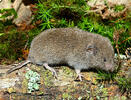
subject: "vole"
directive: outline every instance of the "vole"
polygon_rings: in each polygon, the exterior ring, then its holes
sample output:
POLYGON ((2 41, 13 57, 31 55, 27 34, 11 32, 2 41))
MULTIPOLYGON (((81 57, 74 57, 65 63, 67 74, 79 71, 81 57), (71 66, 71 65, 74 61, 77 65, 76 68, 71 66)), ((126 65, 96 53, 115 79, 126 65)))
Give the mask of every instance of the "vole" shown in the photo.
POLYGON ((33 39, 29 52, 28 59, 23 63, 22 64, 12 68, 6 72, 9 73, 24 66, 25 65, 31 62, 31 63, 41 65, 45 67, 45 68, 49 70, 57 77, 56 70, 55 72, 54 68, 50 67, 49 64, 63 64, 65 63, 74 68, 80 80, 82 80, 81 77, 82 76, 80 72, 81 72, 82 69, 97 68, 107 71, 113 71, 114 69, 114 59, 113 61, 114 55, 114 50, 109 39, 98 34, 88 32, 81 30, 77 28, 55 28, 51 29, 48 29, 41 33, 33 39))

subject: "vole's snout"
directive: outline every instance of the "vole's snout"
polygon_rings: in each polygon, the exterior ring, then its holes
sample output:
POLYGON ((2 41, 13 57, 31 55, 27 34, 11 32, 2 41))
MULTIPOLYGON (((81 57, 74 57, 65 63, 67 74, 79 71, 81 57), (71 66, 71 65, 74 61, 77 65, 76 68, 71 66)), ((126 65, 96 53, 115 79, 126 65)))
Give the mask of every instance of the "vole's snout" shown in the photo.
POLYGON ((105 63, 107 64, 104 66, 106 66, 106 70, 109 71, 113 72, 114 70, 114 65, 112 64, 105 63))

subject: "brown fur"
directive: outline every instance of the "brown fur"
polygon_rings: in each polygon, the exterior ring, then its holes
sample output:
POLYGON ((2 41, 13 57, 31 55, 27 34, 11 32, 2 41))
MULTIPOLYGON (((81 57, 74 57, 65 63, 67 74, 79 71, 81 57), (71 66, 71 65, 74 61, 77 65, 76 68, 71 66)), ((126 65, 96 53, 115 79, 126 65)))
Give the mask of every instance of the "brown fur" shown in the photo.
POLYGON ((34 39, 32 42, 29 54, 28 59, 29 60, 35 64, 39 64, 42 65, 43 63, 54 64, 66 63, 75 68, 75 69, 79 69, 98 68, 108 71, 113 71, 114 69, 114 60, 113 62, 114 55, 114 51, 110 41, 106 38, 100 35, 83 31, 79 29, 75 28, 58 28, 54 29, 49 29, 43 32, 36 37, 34 39), (103 61, 106 60, 105 62, 103 61))
MULTIPOLYGON (((28 63, 32 62, 32 63, 41 65, 48 64, 61 64, 65 63, 73 67, 75 67, 74 68, 79 76, 80 77, 82 76, 78 73, 83 69, 94 68, 99 68, 108 71, 113 71, 114 69, 114 60, 113 62, 114 56, 114 51, 112 46, 111 43, 108 38, 102 36, 97 34, 91 33, 75 28, 57 28, 55 29, 49 29, 43 32, 34 38, 31 44, 30 51, 29 50, 28 60, 27 60, 23 63, 22 64, 12 68, 6 72, 8 73, 6 74, 13 72, 13 71, 21 68, 28 63)), ((53 72, 54 74, 55 72, 52 68, 53 72)), ((47 65, 46 68, 48 67, 47 65)))

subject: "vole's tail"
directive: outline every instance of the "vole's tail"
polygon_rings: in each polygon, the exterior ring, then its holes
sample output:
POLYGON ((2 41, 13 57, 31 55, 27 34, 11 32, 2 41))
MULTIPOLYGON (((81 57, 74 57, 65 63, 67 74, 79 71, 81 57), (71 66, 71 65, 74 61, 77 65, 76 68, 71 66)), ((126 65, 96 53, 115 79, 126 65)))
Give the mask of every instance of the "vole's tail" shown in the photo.
POLYGON ((21 68, 25 66, 23 65, 25 65, 31 62, 30 60, 26 60, 25 62, 21 63, 21 64, 14 67, 10 69, 5 73, 8 74, 12 72, 21 68))

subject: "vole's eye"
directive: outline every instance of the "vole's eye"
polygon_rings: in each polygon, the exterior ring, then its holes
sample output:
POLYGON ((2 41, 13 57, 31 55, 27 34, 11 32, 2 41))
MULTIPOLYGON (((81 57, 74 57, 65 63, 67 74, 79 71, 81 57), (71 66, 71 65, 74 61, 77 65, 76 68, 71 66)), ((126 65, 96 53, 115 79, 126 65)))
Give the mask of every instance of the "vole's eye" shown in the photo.
POLYGON ((104 60, 105 63, 107 61, 105 57, 104 60))

